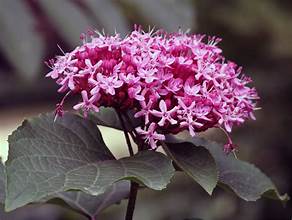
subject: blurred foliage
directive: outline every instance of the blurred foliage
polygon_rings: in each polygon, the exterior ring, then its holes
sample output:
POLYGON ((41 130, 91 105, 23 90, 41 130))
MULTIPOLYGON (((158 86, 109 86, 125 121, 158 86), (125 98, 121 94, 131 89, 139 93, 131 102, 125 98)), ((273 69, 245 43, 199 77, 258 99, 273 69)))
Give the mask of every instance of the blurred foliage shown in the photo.
POLYGON ((253 62, 257 62, 261 59, 292 57, 292 9, 292 1, 262 0, 247 1, 243 0, 230 1, 232 0, 218 1, 207 0, 196 2, 197 11, 198 15, 199 31, 201 32, 217 34, 224 38, 223 45, 226 50, 237 57, 253 62), (235 44, 229 43, 236 41, 235 44), (208 10, 208 14, 204 13, 208 10))
POLYGON ((0 10, 0 26, 1 30, 0 47, 4 54, 17 71, 23 75, 23 78, 30 78, 35 76, 39 71, 41 64, 42 59, 44 52, 44 43, 40 35, 35 34, 35 30, 36 20, 32 13, 30 12, 29 8, 24 1, 8 1, 2 0, 0 10))
POLYGON ((0 0, 0 23, 1 33, 0 44, 1 52, 9 61, 17 73, 26 78, 33 78, 39 75, 42 62, 45 56, 45 50, 49 40, 53 37, 61 37, 62 40, 71 47, 77 46, 80 34, 90 29, 105 30, 106 33, 112 33, 116 31, 125 35, 132 25, 128 17, 130 13, 131 7, 135 7, 135 12, 139 17, 137 21, 142 20, 149 24, 164 28, 170 31, 174 31, 180 27, 192 27, 193 23, 193 12, 190 1, 185 0, 178 3, 178 1, 154 0, 149 1, 145 0, 124 0, 120 1, 108 0, 70 0, 49 0, 25 0, 21 1, 17 0, 0 0), (172 13, 168 13, 171 9, 172 13))
POLYGON ((269 39, 266 52, 273 55, 271 56, 288 55, 292 56, 292 46, 291 42, 292 36, 292 15, 290 11, 285 11, 281 5, 282 1, 266 0, 265 1, 257 0, 250 2, 243 0, 239 0, 229 4, 226 8, 226 4, 217 4, 218 7, 214 7, 214 12, 211 13, 211 17, 214 17, 218 22, 226 25, 229 29, 246 36, 253 36, 260 33, 265 33, 265 37, 269 39))
POLYGON ((45 74, 48 70, 43 61, 52 58, 57 54, 62 53, 57 45, 65 51, 69 50, 77 46, 80 40, 80 34, 88 31, 94 29, 110 34, 116 31, 124 35, 132 28, 134 24, 144 24, 146 28, 151 27, 163 28, 169 31, 176 31, 180 27, 185 29, 194 27, 194 14, 193 5, 190 0, 183 0, 181 1, 173 0, 102 0, 26 0, 0 0, 0 27, 1 31, 0 46, 0 105, 18 104, 28 102, 34 102, 51 99, 55 99, 55 92, 56 85, 52 84, 49 80, 43 79, 45 74), (11 87, 13 83, 19 85, 16 87, 11 87))

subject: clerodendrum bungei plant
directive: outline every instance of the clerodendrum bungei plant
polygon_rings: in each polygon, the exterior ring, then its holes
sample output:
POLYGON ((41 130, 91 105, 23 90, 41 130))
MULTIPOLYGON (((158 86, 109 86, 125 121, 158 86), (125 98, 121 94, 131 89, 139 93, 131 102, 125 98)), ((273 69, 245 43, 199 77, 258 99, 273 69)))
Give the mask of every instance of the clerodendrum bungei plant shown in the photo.
POLYGON ((142 186, 157 190, 165 188, 176 171, 183 172, 199 184, 210 194, 217 185, 225 186, 244 200, 255 201, 263 195, 284 201, 288 196, 280 196, 273 184, 260 170, 248 163, 238 160, 234 153, 235 147, 229 136, 233 126, 242 124, 247 119, 255 119, 253 113, 256 108, 257 93, 255 89, 248 86, 252 79, 240 73, 241 69, 234 63, 226 60, 222 55, 222 51, 217 45, 220 40, 214 37, 208 38, 202 35, 194 35, 181 32, 169 34, 162 31, 153 31, 145 32, 138 28, 123 39, 118 34, 111 36, 93 32, 82 36, 83 44, 72 51, 56 57, 47 64, 52 70, 46 75, 55 80, 60 87, 58 91, 64 94, 64 98, 57 106, 55 114, 44 114, 25 121, 9 138, 9 157, 5 167, 7 180, 5 205, 7 212, 27 204, 48 201, 53 198, 61 198, 69 205, 91 219, 95 218, 101 210, 126 198, 129 200, 125 219, 130 220, 133 216, 137 192, 142 186), (123 131, 130 157, 116 159, 105 144, 97 125, 107 126, 123 131), (227 143, 223 145, 198 138, 197 134, 211 128, 220 128, 227 136, 227 143), (81 101, 73 107, 78 113, 63 112, 65 98, 80 95, 81 101), (183 131, 190 133, 183 140, 175 135, 183 131), (132 142, 137 146, 138 152, 133 151, 132 142), (155 151, 161 146, 164 153, 155 151))

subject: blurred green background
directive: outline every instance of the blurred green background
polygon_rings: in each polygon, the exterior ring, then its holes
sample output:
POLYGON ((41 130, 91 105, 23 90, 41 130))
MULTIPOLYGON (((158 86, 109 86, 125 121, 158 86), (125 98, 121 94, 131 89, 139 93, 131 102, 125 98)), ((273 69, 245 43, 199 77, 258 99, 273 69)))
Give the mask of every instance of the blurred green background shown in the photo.
MULTIPOLYGON (((239 157, 255 164, 271 177, 280 190, 292 194, 292 149, 291 145, 292 101, 292 0, 224 0, 220 1, 210 0, 67 0, 0 0, 0 153, 5 161, 7 153, 7 137, 21 122, 24 118, 46 111, 52 111, 61 97, 54 82, 43 77, 48 70, 43 61, 60 54, 57 44, 66 51, 71 50, 80 43, 79 35, 89 29, 105 30, 106 33, 112 33, 116 30, 124 35, 136 24, 141 24, 147 29, 149 25, 172 31, 191 29, 192 32, 209 34, 223 38, 221 45, 227 58, 243 66, 245 73, 254 79, 254 83, 261 97, 259 104, 262 109, 256 113, 257 120, 234 130, 233 139, 239 146, 239 157)), ((233 195, 218 188, 211 198, 198 186, 185 177, 177 176, 167 190, 160 192, 145 190, 139 192, 137 208, 135 214, 136 220, 179 220, 195 218, 210 220, 240 219, 238 220, 290 220, 292 216, 291 201, 285 209, 279 202, 264 199, 254 202, 243 202, 233 195)), ((1 220, 59 219, 65 212, 54 207, 43 207, 30 214, 18 213, 0 216, 1 220)), ((121 157, 127 154, 122 148, 123 138, 117 131, 102 129, 104 137, 110 148, 121 157)), ((123 219, 125 206, 125 201, 108 209, 101 215, 99 219, 123 219)), ((225 141, 219 131, 212 130, 203 135, 214 140, 225 141)), ((73 219, 82 219, 80 216, 73 219)))

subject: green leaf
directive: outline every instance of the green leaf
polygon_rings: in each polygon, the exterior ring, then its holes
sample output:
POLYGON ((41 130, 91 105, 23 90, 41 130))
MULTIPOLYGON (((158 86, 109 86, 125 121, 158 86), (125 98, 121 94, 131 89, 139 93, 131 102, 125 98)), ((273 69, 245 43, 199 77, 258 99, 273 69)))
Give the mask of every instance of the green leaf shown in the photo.
POLYGON ((44 51, 44 42, 40 34, 36 32, 37 21, 33 15, 25 1, 9 0, 11 1, 1 1, 0 14, 0 31, 1 29, 0 46, 1 50, 3 50, 4 54, 17 71, 17 72, 22 74, 23 78, 30 79, 37 76, 40 70, 42 64, 42 60, 44 51))
POLYGON ((5 198, 5 168, 2 162, 1 161, 0 159, 0 204, 2 203, 3 205, 5 198))
POLYGON ((103 141, 101 133, 94 123, 79 116, 71 113, 66 113, 64 117, 60 117, 54 122, 54 113, 47 113, 24 121, 22 125, 10 135, 8 139, 9 145, 8 165, 10 161, 31 154, 36 154, 41 150, 42 150, 41 154, 47 154, 48 157, 56 155, 59 156, 67 156, 69 160, 93 162, 96 161, 100 161, 114 159, 114 157, 108 149, 103 141), (31 144, 21 145, 21 143, 29 143, 32 142, 31 144), (18 148, 14 147, 19 144, 18 148))
MULTIPOLYGON (((117 114, 113 108, 109 108, 101 107, 99 112, 90 112, 88 116, 90 120, 91 120, 96 124, 120 130, 123 130, 122 126, 120 122, 119 118, 117 114)), ((125 123, 127 131, 130 131, 134 129, 131 127, 131 123, 135 129, 137 127, 140 125, 141 125, 141 120, 136 118, 135 118, 133 113, 129 111, 127 114, 128 114, 130 121, 127 118, 123 117, 123 118, 126 123, 125 123)))
POLYGON ((199 184, 211 195, 213 191, 217 184, 218 178, 218 173, 216 164, 212 156, 209 151, 205 148, 200 146, 194 147, 194 145, 190 143, 170 143, 166 146, 164 143, 164 149, 167 153, 175 162, 178 167, 197 182, 199 184))
POLYGON ((130 186, 129 181, 121 181, 114 184, 109 188, 102 194, 98 196, 93 196, 80 191, 78 192, 74 191, 70 191, 59 193, 55 196, 63 200, 69 205, 78 211, 80 211, 86 215, 93 219, 102 211, 106 208, 121 201, 123 199, 127 198, 129 194, 130 190, 130 186))
POLYGON ((180 143, 183 147, 187 141, 192 144, 194 149, 198 146, 202 146, 209 150, 214 158, 218 168, 219 174, 219 182, 225 186, 227 186, 237 194, 241 198, 247 201, 255 201, 263 196, 264 196, 284 202, 288 201, 289 198, 287 194, 281 196, 275 186, 269 178, 256 167, 250 163, 239 160, 231 154, 228 155, 223 152, 223 145, 197 137, 186 140, 180 140, 170 137, 166 142, 173 143, 180 143))
POLYGON ((158 190, 165 188, 173 174, 174 170, 170 159, 158 152, 148 151, 142 152, 132 157, 115 160, 104 144, 100 132, 93 122, 72 114, 68 113, 53 123, 54 114, 49 114, 28 120, 9 137, 9 154, 7 164, 7 193, 5 205, 8 211, 57 193, 69 190, 81 190, 86 193, 97 196, 105 192, 111 185, 120 180, 129 179, 137 181, 145 185, 150 188, 158 190))

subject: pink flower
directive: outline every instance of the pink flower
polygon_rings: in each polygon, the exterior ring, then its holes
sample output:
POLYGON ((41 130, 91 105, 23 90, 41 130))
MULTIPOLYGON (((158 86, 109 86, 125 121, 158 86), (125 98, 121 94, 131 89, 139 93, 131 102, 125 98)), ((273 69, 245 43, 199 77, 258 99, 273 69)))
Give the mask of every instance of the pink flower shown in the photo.
POLYGON ((52 68, 52 71, 47 74, 46 77, 50 77, 54 79, 58 78, 60 75, 64 73, 64 71, 72 71, 76 72, 77 69, 76 68, 74 65, 78 60, 77 59, 73 59, 72 61, 73 53, 67 53, 63 56, 58 56, 56 61, 51 68, 52 68))
MULTIPOLYGON (((195 133, 214 127, 223 127, 225 131, 231 132, 233 126, 242 124, 248 119, 255 119, 253 113, 256 108, 256 102, 259 98, 255 89, 248 86, 252 79, 241 73, 242 69, 232 62, 226 60, 222 55, 222 51, 217 45, 220 40, 215 37, 207 38, 203 35, 187 34, 180 31, 176 33, 169 34, 165 32, 146 32, 137 28, 124 38, 117 34, 110 36, 99 33, 82 36, 83 44, 70 52, 66 53, 49 62, 48 66, 52 69, 46 76, 53 78, 60 87, 58 91, 62 93, 73 94, 81 94, 82 100, 73 108, 83 110, 85 115, 91 110, 97 111, 100 106, 128 109, 135 112, 135 116, 145 122, 146 131, 138 129, 139 133, 152 148, 156 148, 157 140, 162 140, 165 136, 156 132, 160 130, 163 134, 172 133, 188 130, 192 137, 195 133)), ((62 109, 58 105, 57 114, 62 116, 62 109)), ((226 149, 233 148, 230 142, 226 149)))
POLYGON ((193 81, 192 83, 192 79, 189 78, 185 83, 184 88, 184 90, 187 95, 194 96, 199 96, 199 94, 198 94, 200 91, 202 87, 200 84, 196 84, 195 86, 193 81))
POLYGON ((181 65, 187 65, 187 66, 192 64, 193 63, 192 59, 187 59, 189 58, 185 57, 180 56, 179 58, 178 56, 178 63, 181 65))
POLYGON ((185 118, 184 121, 183 120, 180 124, 181 127, 188 127, 189 132, 191 136, 195 136, 196 135, 195 132, 195 128, 199 128, 203 126, 203 124, 198 122, 197 122, 196 118, 195 120, 191 117, 187 117, 189 118, 185 118))
POLYGON ((183 80, 179 78, 175 79, 174 80, 173 78, 169 80, 167 86, 166 85, 167 90, 171 92, 176 93, 183 87, 183 80))
POLYGON ((99 87, 101 88, 107 93, 111 95, 115 95, 116 92, 115 91, 116 89, 121 87, 123 85, 123 81, 119 80, 118 77, 119 76, 110 76, 106 77, 104 76, 100 73, 98 73, 97 76, 97 78, 99 82, 99 87))
POLYGON ((186 118, 192 116, 194 112, 196 106, 196 102, 194 100, 189 106, 185 106, 187 105, 181 100, 183 99, 178 99, 179 109, 177 112, 179 112, 177 113, 183 117, 181 118, 186 118))
POLYGON ((143 96, 138 93, 141 93, 141 87, 139 84, 138 86, 130 87, 128 90, 129 97, 135 99, 139 101, 143 101, 145 100, 144 96, 143 96))
POLYGON ((65 89, 70 88, 72 90, 76 89, 75 88, 75 84, 74 79, 78 77, 78 75, 75 75, 74 72, 68 72, 64 71, 64 76, 63 80, 58 84, 61 85, 61 89, 60 87, 59 91, 67 90, 65 89))
POLYGON ((56 103, 55 116, 54 120, 55 122, 58 117, 62 117, 64 115, 64 111, 63 106, 61 103, 58 103, 57 105, 56 103))
POLYGON ((157 71, 157 69, 152 69, 146 70, 142 68, 141 67, 138 71, 138 75, 142 78, 145 79, 146 83, 150 83, 154 81, 157 77, 154 75, 157 71))
POLYGON ((234 145, 231 139, 228 135, 227 133, 227 135, 228 143, 224 145, 224 149, 223 149, 226 154, 228 154, 236 150, 237 146, 235 143, 234 145))
POLYGON ((159 134, 155 131, 156 127, 155 123, 151 123, 149 126, 148 130, 143 130, 140 128, 138 128, 136 129, 138 133, 142 135, 145 139, 146 142, 149 143, 152 149, 156 149, 157 147, 157 145, 156 144, 158 140, 165 140, 165 136, 161 134, 159 134))
POLYGON ((142 101, 140 102, 142 109, 135 114, 134 117, 138 118, 144 116, 145 120, 146 125, 147 124, 149 123, 149 119, 150 111, 151 111, 153 102, 150 99, 149 101, 146 106, 146 102, 144 101, 142 101))
POLYGON ((153 110, 149 112, 153 113, 151 114, 159 118, 161 118, 159 122, 158 121, 158 125, 163 126, 164 126, 165 122, 168 121, 173 125, 177 123, 177 120, 173 119, 172 117, 175 112, 176 112, 178 107, 176 106, 171 109, 172 110, 167 110, 167 108, 166 104, 164 100, 161 100, 159 104, 159 107, 161 111, 153 110))
POLYGON ((140 77, 138 75, 137 78, 134 74, 130 74, 132 73, 126 75, 126 73, 121 73, 120 76, 121 80, 126 83, 132 85, 136 84, 140 81, 140 77))
POLYGON ((97 69, 102 65, 102 60, 99 61, 95 64, 93 66, 90 60, 91 59, 86 59, 85 61, 86 67, 85 69, 80 71, 79 73, 82 74, 88 74, 86 73, 92 74, 96 73, 97 69))
POLYGON ((100 97, 98 96, 99 95, 93 96, 89 99, 88 100, 88 95, 86 91, 84 89, 81 93, 83 100, 84 101, 78 104, 73 107, 76 111, 77 110, 83 109, 84 111, 84 115, 86 118, 88 113, 91 109, 92 110, 98 113, 99 109, 95 104, 96 101, 98 101, 100 97))
POLYGON ((161 63, 161 65, 165 66, 166 67, 170 67, 172 63, 173 64, 175 62, 175 58, 173 57, 162 56, 158 57, 158 58, 161 63))
POLYGON ((195 136, 195 128, 199 128, 203 126, 203 124, 198 122, 197 123, 197 119, 193 119, 195 115, 194 113, 196 110, 196 102, 192 102, 190 106, 186 106, 186 104, 180 99, 179 98, 178 103, 181 108, 178 112, 179 116, 178 117, 182 120, 183 120, 180 124, 181 127, 188 127, 188 129, 190 133, 191 136, 195 136))

